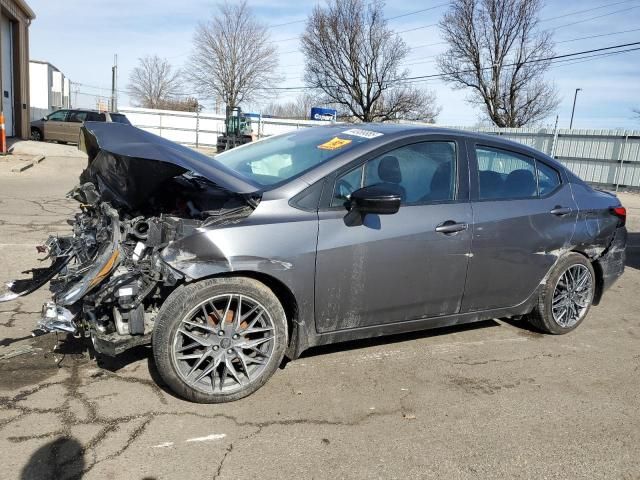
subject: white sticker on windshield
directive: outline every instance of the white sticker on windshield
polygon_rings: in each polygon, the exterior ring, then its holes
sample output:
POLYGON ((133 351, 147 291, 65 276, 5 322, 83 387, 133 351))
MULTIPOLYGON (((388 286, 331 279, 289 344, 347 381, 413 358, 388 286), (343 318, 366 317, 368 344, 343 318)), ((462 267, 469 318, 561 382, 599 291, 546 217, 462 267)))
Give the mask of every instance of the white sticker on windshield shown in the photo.
POLYGON ((343 132, 341 133, 345 134, 370 139, 378 137, 383 135, 384 134, 378 132, 361 129, 351 129, 343 132))

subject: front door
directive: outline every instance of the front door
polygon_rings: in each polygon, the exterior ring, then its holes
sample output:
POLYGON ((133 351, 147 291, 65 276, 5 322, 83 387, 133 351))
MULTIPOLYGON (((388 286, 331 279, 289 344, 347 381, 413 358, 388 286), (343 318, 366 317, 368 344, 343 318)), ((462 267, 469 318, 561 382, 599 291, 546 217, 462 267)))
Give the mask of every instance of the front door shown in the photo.
POLYGON ((59 110, 49 115, 44 123, 44 136, 45 140, 67 141, 66 119, 68 114, 68 110, 59 110))
POLYGON ((461 312, 468 312, 515 306, 526 300, 536 289, 558 257, 566 250, 574 233, 577 215, 577 206, 574 202, 570 187, 559 172, 551 166, 526 154, 505 150, 489 145, 476 145, 469 148, 475 153, 476 160, 472 164, 472 177, 478 181, 472 188, 473 225, 472 252, 461 312))
POLYGON ((467 162, 458 142, 449 140, 413 143, 387 152, 336 176, 330 183, 329 199, 324 199, 326 208, 319 210, 319 231, 317 252, 315 309, 317 331, 326 332, 458 313, 463 293, 470 246, 470 232, 471 214, 466 181, 467 162), (361 187, 376 184, 388 184, 401 191, 402 201, 399 212, 389 215, 367 214, 355 224, 345 218, 350 193, 361 187))

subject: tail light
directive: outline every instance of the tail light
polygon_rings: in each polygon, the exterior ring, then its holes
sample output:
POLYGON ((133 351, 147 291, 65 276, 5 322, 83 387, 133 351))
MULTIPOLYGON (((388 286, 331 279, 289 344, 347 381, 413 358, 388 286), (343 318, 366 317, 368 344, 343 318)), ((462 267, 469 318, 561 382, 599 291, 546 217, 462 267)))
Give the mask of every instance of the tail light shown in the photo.
POLYGON ((618 217, 619 221, 619 226, 624 226, 626 222, 626 217, 627 215, 626 208, 622 206, 617 206, 619 207, 613 207, 610 209, 611 213, 617 217, 618 217))

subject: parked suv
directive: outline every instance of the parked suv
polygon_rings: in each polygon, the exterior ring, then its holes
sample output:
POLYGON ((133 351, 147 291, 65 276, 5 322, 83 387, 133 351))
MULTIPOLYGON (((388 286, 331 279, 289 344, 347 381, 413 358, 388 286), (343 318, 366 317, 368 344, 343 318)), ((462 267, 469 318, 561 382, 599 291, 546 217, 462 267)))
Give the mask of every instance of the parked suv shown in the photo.
POLYGON ((51 140, 77 143, 79 139, 80 128, 85 121, 111 122, 122 123, 131 125, 125 114, 110 112, 100 112, 96 110, 80 109, 63 109, 58 110, 39 120, 31 121, 31 139, 36 141, 51 140))

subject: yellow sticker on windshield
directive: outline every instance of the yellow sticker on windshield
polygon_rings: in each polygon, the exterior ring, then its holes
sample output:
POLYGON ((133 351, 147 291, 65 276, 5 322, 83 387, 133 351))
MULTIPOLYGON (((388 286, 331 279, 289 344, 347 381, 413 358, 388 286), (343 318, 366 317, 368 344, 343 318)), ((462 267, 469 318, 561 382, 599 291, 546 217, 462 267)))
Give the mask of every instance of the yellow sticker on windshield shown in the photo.
POLYGON ((341 148, 351 143, 353 141, 348 139, 343 139, 336 137, 318 146, 317 148, 327 150, 336 150, 341 148))

